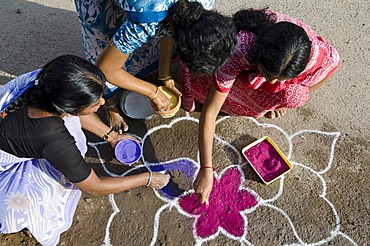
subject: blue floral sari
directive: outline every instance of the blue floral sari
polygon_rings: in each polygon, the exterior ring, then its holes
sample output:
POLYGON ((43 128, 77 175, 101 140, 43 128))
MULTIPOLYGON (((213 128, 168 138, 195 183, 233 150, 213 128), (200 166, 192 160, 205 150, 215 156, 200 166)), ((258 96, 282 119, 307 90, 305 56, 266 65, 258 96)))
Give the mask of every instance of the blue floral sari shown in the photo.
MULTIPOLYGON (((169 32, 168 26, 164 20, 166 18, 168 10, 177 0, 76 0, 75 3, 81 25, 81 29, 85 55, 88 60, 94 63, 99 55, 110 40, 113 38, 113 43, 123 54, 130 54, 129 58, 123 66, 125 70, 136 77, 141 78, 157 70, 159 57, 159 39, 169 32)), ((117 87, 111 84, 107 83, 108 90, 105 91, 104 95, 108 100, 116 91, 117 87)), ((215 0, 195 0, 203 5, 204 8, 209 9, 213 8, 215 4, 215 0)))

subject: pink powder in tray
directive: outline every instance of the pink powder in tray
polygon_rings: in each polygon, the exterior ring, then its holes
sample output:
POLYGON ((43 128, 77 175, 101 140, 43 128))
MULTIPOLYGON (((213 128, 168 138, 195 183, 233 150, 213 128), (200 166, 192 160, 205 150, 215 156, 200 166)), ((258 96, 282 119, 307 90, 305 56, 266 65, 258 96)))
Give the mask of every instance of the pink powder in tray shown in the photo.
POLYGON ((289 164, 283 159, 279 153, 269 141, 265 139, 261 142, 251 147, 244 151, 244 154, 247 158, 256 171, 260 176, 266 183, 270 182, 286 172, 291 168, 289 164))

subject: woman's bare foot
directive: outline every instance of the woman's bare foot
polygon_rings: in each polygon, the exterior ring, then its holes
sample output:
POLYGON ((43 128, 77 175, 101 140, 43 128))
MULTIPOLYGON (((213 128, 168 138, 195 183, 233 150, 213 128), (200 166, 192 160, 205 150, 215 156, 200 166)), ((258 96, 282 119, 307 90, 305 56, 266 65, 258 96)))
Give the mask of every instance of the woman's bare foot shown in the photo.
POLYGON ((270 119, 274 119, 272 118, 278 117, 276 118, 283 117, 286 113, 287 112, 286 108, 282 108, 272 111, 270 111, 265 114, 265 118, 266 117, 270 119))
POLYGON ((110 127, 113 127, 115 131, 116 131, 120 134, 122 134, 122 132, 124 132, 128 131, 129 127, 125 121, 122 114, 121 113, 119 108, 115 101, 113 103, 112 99, 106 101, 105 110, 108 121, 110 127))

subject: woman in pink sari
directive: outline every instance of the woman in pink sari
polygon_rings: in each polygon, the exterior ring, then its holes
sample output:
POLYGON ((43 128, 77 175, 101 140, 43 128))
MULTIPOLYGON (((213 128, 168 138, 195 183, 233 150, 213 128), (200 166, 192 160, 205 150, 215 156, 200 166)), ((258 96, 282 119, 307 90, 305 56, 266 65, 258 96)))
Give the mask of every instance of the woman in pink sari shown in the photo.
POLYGON ((181 68, 183 79, 183 106, 186 111, 193 111, 195 107, 194 101, 204 104, 199 125, 199 143, 201 168, 194 183, 194 188, 201 202, 207 202, 212 188, 213 179, 212 170, 212 151, 216 117, 220 111, 232 115, 248 116, 256 118, 264 116, 271 118, 283 116, 288 108, 295 108, 304 104, 308 99, 310 92, 318 87, 328 80, 339 66, 341 62, 340 56, 336 50, 306 24, 299 20, 283 14, 275 13, 269 10, 258 10, 251 9, 239 11, 233 16, 238 32, 238 40, 232 57, 211 76, 202 76, 191 72, 185 65, 181 63, 181 68))

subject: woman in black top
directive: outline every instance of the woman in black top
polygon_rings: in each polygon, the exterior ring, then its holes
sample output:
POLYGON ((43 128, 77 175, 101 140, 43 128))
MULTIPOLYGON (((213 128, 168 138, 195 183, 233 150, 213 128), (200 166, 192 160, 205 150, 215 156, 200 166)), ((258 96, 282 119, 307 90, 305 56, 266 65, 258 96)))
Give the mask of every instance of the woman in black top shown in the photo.
POLYGON ((105 79, 103 73, 95 66, 81 58, 75 56, 67 55, 56 58, 41 69, 22 75, 0 88, 0 107, 3 118, 0 125, 0 207, 8 209, 0 209, 0 233, 12 233, 27 228, 40 243, 53 245, 58 243, 59 235, 70 226, 74 212, 81 194, 80 190, 91 195, 102 195, 120 192, 125 190, 144 185, 159 189, 168 184, 169 176, 158 173, 143 173, 125 177, 117 177, 99 178, 94 171, 83 159, 87 149, 86 140, 81 127, 106 140, 114 148, 118 141, 132 137, 112 131, 94 114, 105 101, 102 97, 105 79))

